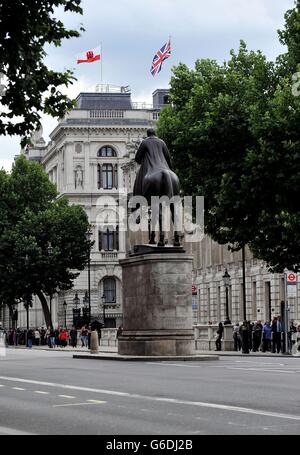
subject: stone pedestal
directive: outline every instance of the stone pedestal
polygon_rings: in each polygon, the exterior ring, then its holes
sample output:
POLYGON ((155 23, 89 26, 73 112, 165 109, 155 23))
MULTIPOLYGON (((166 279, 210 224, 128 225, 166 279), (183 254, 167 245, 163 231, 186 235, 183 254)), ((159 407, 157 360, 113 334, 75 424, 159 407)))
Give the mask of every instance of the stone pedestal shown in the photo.
POLYGON ((192 257, 169 248, 162 252, 155 252, 133 255, 127 259, 120 261, 123 271, 123 312, 124 318, 122 334, 119 338, 118 349, 119 354, 124 355, 147 356, 176 356, 193 354, 194 348, 194 337, 192 327, 192 257))
POLYGON ((91 333, 90 346, 90 350, 91 354, 98 354, 99 350, 98 332, 96 331, 92 331, 91 333))

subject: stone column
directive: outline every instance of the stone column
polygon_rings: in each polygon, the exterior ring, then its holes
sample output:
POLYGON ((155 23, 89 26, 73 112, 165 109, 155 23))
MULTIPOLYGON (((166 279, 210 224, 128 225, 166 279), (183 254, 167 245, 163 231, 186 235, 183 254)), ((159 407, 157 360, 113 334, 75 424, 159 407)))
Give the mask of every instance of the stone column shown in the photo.
POLYGON ((194 348, 194 338, 192 326, 192 265, 193 257, 180 252, 172 252, 170 247, 170 252, 141 254, 132 256, 127 259, 120 261, 123 275, 123 332, 119 339, 119 354, 124 355, 159 356, 182 355, 192 355, 194 348))

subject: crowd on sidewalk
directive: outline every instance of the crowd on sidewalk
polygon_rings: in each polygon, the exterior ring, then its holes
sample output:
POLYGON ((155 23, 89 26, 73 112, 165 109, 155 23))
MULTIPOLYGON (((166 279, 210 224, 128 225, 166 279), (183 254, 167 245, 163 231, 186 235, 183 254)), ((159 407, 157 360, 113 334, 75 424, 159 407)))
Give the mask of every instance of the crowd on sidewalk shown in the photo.
MULTIPOLYGON (((70 331, 66 328, 62 327, 58 327, 54 329, 49 326, 48 329, 44 327, 26 330, 19 329, 4 331, 6 335, 6 342, 8 346, 26 346, 31 349, 34 346, 48 346, 50 349, 59 347, 64 348, 70 346, 74 348, 78 347, 89 348, 90 342, 91 326, 84 325, 79 331, 74 325, 70 331)), ((99 338, 101 337, 101 331, 98 330, 99 338)))
MULTIPOLYGON (((287 336, 288 345, 286 347, 284 325, 281 316, 276 316, 271 322, 267 321, 263 323, 259 319, 255 322, 245 321, 242 323, 236 323, 233 327, 233 335, 234 351, 241 351, 245 354, 249 354, 251 352, 267 352, 278 353, 291 352, 295 344, 299 345, 297 348, 300 352, 300 326, 291 321, 287 336)), ((216 334, 216 351, 221 351, 224 332, 224 325, 231 325, 231 321, 227 318, 224 323, 220 322, 216 334)))

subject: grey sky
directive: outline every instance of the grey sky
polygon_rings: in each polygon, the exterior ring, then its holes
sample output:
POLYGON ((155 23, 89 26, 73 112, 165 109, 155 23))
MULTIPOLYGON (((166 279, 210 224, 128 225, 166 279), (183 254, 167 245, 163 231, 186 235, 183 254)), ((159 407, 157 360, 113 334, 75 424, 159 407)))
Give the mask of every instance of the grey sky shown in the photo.
MULTIPOLYGON (((80 91, 92 90, 100 78, 100 63, 76 65, 76 56, 81 52, 96 47, 101 41, 103 45, 103 80, 108 83, 131 86, 133 100, 150 102, 151 94, 155 89, 168 87, 172 66, 182 62, 192 67, 197 58, 211 58, 221 61, 227 59, 231 48, 238 49, 239 39, 244 39, 249 49, 260 50, 273 60, 283 50, 278 41, 277 29, 283 27, 285 11, 294 5, 294 0, 131 0, 83 0, 84 17, 59 13, 66 25, 77 28, 82 23, 86 30, 79 39, 65 41, 60 50, 49 46, 47 61, 54 69, 75 68, 78 81, 68 92, 74 98, 80 91), (172 42, 172 55, 164 64, 161 72, 154 79, 149 71, 154 53, 168 40, 170 34, 172 42)), ((19 151, 19 138, 8 138, 0 137, 0 166, 9 167, 14 157, 19 151)), ((45 140, 56 124, 55 120, 46 118, 43 123, 45 140)))

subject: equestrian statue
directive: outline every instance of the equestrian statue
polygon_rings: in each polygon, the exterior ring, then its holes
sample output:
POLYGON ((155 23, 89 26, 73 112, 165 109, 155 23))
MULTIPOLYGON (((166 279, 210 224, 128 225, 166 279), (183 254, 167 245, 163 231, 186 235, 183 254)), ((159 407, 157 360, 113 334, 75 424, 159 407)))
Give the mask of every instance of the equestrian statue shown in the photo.
MULTIPOLYGON (((154 196, 160 197, 167 196, 170 200, 174 197, 180 195, 180 186, 178 177, 172 170, 170 155, 165 142, 157 137, 154 129, 147 129, 147 138, 142 141, 135 156, 135 161, 140 165, 134 185, 133 196, 143 196, 147 201, 149 207, 151 207, 151 198, 154 196)), ((165 246, 165 238, 163 230, 162 215, 162 204, 159 205, 159 240, 157 245, 161 247, 165 246)), ((150 230, 149 235, 149 245, 155 245, 155 231, 150 230)), ((180 241, 179 234, 176 230, 174 233, 174 246, 180 246, 180 241)), ((174 224, 174 204, 171 202, 170 207, 173 224, 174 224)))

